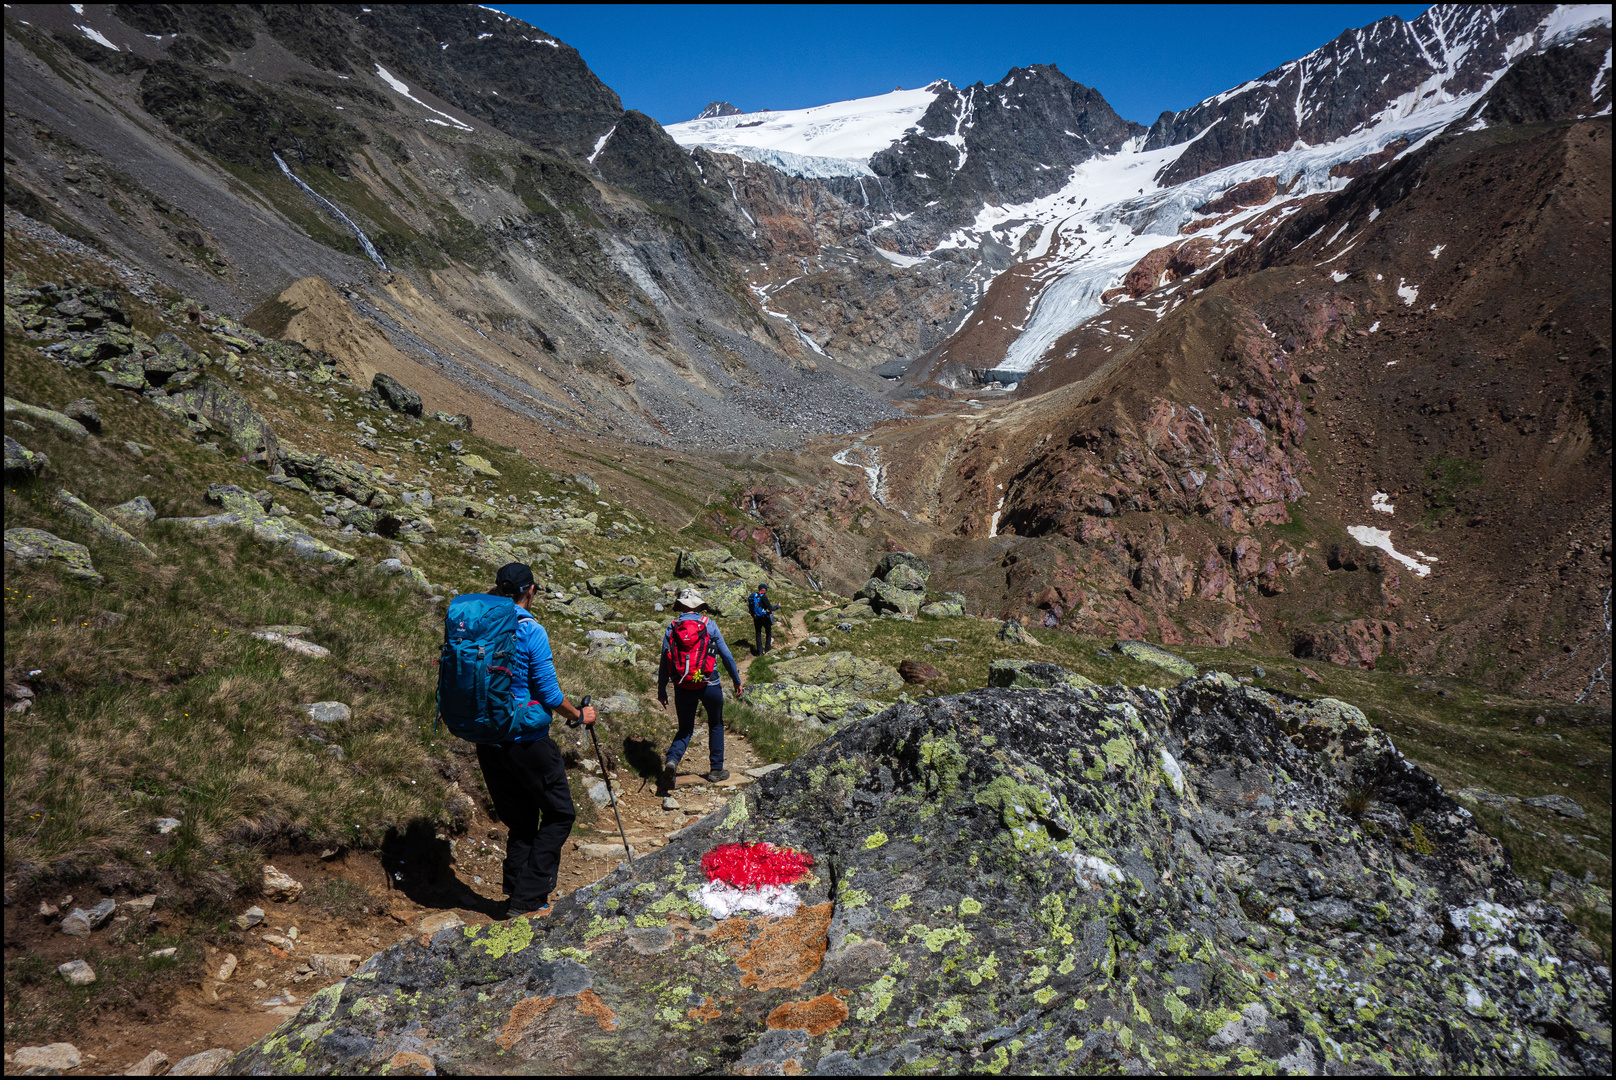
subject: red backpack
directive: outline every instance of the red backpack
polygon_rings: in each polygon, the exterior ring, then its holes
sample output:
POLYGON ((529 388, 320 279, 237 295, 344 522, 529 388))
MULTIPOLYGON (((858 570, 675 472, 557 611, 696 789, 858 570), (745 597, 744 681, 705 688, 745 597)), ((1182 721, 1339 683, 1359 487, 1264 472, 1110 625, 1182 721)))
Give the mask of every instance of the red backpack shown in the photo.
POLYGON ((678 618, 670 627, 665 654, 670 674, 676 685, 686 687, 702 687, 713 679, 716 671, 716 658, 711 649, 707 618, 698 616, 678 618))

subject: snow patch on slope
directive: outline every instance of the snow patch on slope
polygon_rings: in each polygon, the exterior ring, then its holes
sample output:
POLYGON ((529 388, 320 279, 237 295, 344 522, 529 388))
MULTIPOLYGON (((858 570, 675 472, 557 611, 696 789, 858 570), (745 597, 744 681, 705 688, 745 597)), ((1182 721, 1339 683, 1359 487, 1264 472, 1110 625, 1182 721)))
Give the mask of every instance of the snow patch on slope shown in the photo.
POLYGON ((379 63, 375 63, 376 74, 396 92, 444 120, 425 119, 445 126, 452 126, 460 130, 469 132, 474 129, 452 116, 428 105, 413 94, 405 83, 395 77, 379 63))
POLYGON ((1389 530, 1382 530, 1367 526, 1349 526, 1346 532, 1362 546, 1380 549, 1405 566, 1418 576, 1423 577, 1430 575, 1430 567, 1422 562, 1398 552, 1392 544, 1389 530))
POLYGON ((868 168, 869 159, 901 138, 904 132, 918 123, 945 84, 935 83, 921 90, 896 90, 888 94, 795 110, 758 112, 693 120, 667 126, 667 133, 682 146, 703 148, 773 165, 787 173, 804 176, 829 176, 874 175, 868 168))

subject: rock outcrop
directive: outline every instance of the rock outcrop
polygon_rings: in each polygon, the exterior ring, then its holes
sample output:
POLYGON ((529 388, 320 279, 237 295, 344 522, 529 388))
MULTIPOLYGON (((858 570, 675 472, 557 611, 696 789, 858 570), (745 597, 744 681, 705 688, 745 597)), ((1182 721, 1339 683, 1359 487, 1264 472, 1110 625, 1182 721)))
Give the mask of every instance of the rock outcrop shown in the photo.
POLYGON ((444 930, 380 952, 347 981, 320 992, 286 1026, 232 1059, 229 1073, 378 1072, 405 1062, 446 1071, 693 1072, 1078 1071, 1378 1071, 1609 1072, 1609 975, 1595 949, 1513 875, 1503 848, 1350 704, 1276 697, 1215 672, 1167 691, 1118 688, 995 689, 894 707, 850 726, 653 852, 562 899, 547 917, 444 930), (701 859, 720 842, 769 842, 813 857, 812 874, 771 897, 787 915, 712 917, 701 859))
POLYGON ((390 408, 398 412, 417 417, 422 415, 423 407, 420 395, 391 376, 384 373, 378 373, 373 377, 372 390, 379 400, 390 408))
POLYGON ((64 573, 97 585, 103 584, 103 577, 94 569, 89 551, 83 545, 64 540, 44 530, 24 527, 7 529, 4 534, 5 556, 26 563, 58 564, 64 573))
POLYGON ((285 547, 297 556, 311 561, 346 564, 355 560, 353 555, 335 548, 311 535, 295 518, 272 516, 258 499, 233 485, 210 485, 206 499, 225 508, 225 513, 201 517, 171 518, 157 520, 200 530, 209 530, 232 526, 250 530, 258 540, 285 547))

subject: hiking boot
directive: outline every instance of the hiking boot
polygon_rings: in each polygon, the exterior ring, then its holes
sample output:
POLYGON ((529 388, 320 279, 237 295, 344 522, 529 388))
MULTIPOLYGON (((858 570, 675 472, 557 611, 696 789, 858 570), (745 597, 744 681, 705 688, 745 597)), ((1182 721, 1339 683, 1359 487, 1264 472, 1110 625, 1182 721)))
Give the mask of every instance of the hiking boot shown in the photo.
POLYGON ((658 776, 657 787, 657 795, 666 796, 672 794, 675 788, 676 774, 676 763, 672 761, 666 761, 658 776))
POLYGON ((535 904, 531 906, 524 905, 520 906, 514 905, 508 908, 505 919, 512 919, 524 916, 541 916, 549 913, 550 906, 547 896, 541 899, 535 904))
POLYGON ((701 777, 709 783, 716 783, 728 779, 731 773, 726 769, 714 769, 701 777))

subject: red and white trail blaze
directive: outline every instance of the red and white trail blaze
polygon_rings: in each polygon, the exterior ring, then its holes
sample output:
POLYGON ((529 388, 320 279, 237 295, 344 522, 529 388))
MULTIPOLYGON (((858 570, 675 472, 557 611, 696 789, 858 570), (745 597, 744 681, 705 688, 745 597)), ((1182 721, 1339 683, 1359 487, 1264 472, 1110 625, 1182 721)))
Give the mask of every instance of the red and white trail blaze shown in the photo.
POLYGON ((724 919, 743 911, 779 917, 792 915, 803 902, 793 886, 808 873, 814 862, 810 854, 761 842, 750 844, 722 844, 705 854, 700 862, 708 883, 692 893, 692 898, 703 905, 716 919, 724 919))

